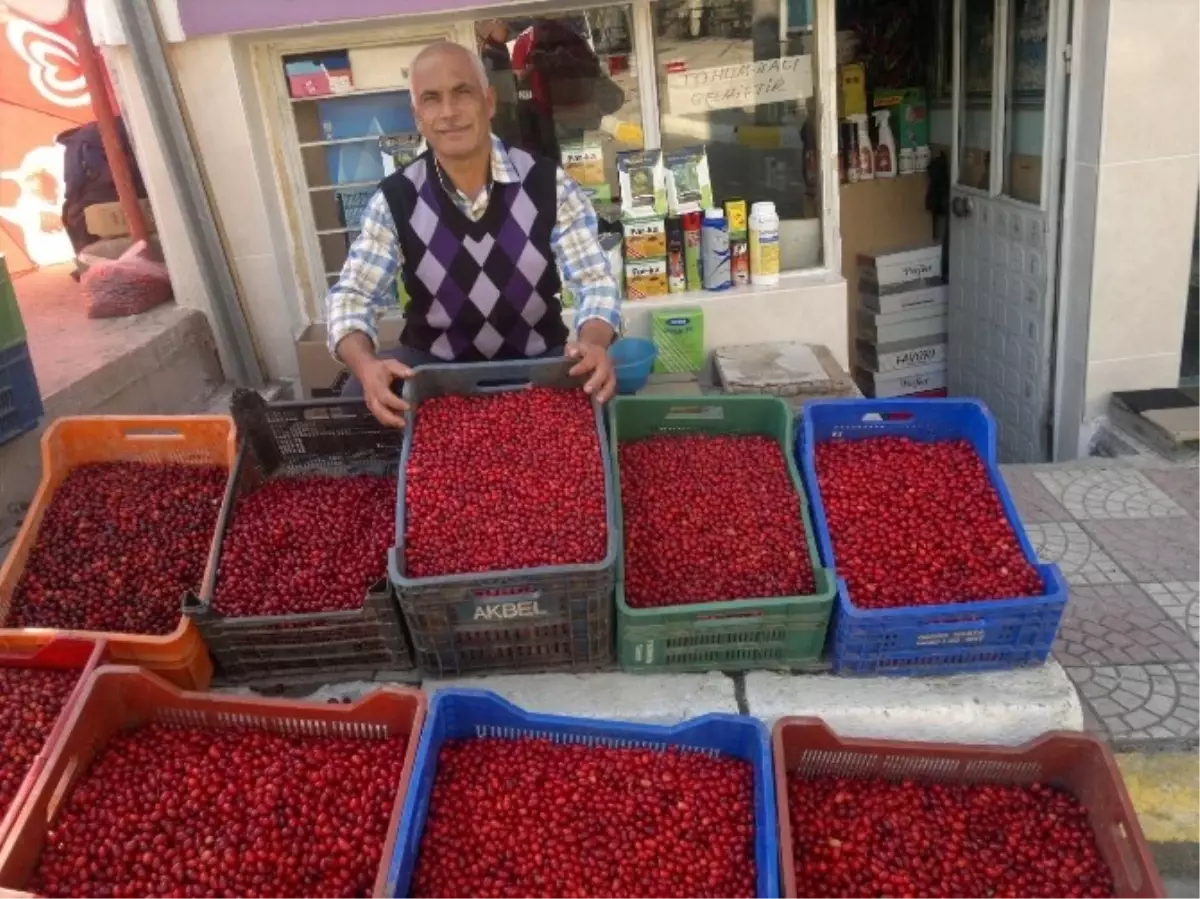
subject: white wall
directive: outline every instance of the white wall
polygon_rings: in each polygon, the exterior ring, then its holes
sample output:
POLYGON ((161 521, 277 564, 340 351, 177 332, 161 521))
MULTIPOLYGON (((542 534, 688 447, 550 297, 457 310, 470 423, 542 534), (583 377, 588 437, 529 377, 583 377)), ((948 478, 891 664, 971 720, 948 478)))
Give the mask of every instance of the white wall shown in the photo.
POLYGON ((1112 391, 1176 386, 1178 379, 1200 168, 1200 40, 1200 4, 1193 0, 1086 0, 1085 44, 1077 74, 1081 79, 1079 143, 1073 164, 1075 181, 1068 214, 1075 218, 1070 242, 1063 251, 1073 268, 1074 289, 1090 293, 1087 341, 1085 421, 1103 414, 1112 391))

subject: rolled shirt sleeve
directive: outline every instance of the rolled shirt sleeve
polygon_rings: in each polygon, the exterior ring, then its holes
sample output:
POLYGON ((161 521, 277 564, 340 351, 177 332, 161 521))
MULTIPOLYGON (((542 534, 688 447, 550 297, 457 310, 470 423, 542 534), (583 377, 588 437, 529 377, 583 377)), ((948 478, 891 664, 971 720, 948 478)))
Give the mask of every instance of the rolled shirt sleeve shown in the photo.
POLYGON ((557 185, 558 209, 556 223, 551 236, 551 243, 564 280, 576 298, 575 326, 577 331, 582 324, 591 319, 599 319, 609 324, 616 333, 621 330, 620 296, 616 280, 608 259, 599 242, 598 218, 584 190, 560 168, 557 185))
POLYGON ((328 334, 328 348, 335 357, 337 344, 351 332, 360 331, 369 337, 373 345, 378 345, 377 323, 384 310, 392 304, 391 296, 402 259, 398 236, 388 204, 381 191, 376 191, 365 208, 360 231, 353 243, 337 282, 329 290, 324 301, 328 334))

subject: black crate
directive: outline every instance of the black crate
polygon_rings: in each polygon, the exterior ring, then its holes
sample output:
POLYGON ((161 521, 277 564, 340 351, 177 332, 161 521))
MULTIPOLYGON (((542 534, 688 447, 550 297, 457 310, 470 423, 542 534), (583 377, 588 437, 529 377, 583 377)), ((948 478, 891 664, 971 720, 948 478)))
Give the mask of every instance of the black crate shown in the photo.
POLYGON ((613 660, 613 596, 618 545, 614 485, 602 411, 595 407, 599 462, 604 466, 608 540, 605 558, 595 563, 409 579, 405 569, 405 482, 411 439, 422 402, 435 396, 477 394, 537 386, 563 388, 581 387, 585 379, 570 377, 571 361, 554 359, 421 367, 407 382, 404 394, 411 406, 406 416, 404 453, 399 480, 397 515, 397 545, 390 555, 389 569, 421 669, 432 675, 560 670, 587 671, 609 666, 613 660))
POLYGON ((360 609, 272 616, 234 617, 220 615, 212 608, 224 535, 236 512, 237 500, 270 479, 311 475, 397 475, 404 434, 377 423, 363 401, 327 400, 267 403, 254 391, 236 391, 231 408, 239 437, 238 454, 230 476, 218 521, 206 579, 199 596, 187 596, 183 611, 196 622, 216 666, 218 676, 228 683, 268 686, 365 677, 378 672, 399 676, 415 667, 394 592, 386 577, 370 588, 360 609))

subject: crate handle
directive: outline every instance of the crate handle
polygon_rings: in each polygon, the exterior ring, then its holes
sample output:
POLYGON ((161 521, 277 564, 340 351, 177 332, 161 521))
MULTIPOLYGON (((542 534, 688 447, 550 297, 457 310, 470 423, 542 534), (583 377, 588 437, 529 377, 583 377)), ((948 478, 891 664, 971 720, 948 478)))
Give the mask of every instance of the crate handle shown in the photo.
POLYGON ((527 389, 532 386, 532 382, 527 378, 496 378, 477 381, 474 389, 475 393, 495 393, 522 390, 527 389))
POLYGON ((541 598, 542 591, 531 586, 519 588, 519 592, 507 592, 499 593, 487 590, 481 591, 472 590, 470 594, 473 601, 489 603, 535 601, 541 598))
POLYGON ((748 612, 725 615, 708 615, 696 618, 693 623, 699 628, 719 627, 762 619, 764 616, 762 612, 748 612))
POLYGON ((664 413, 663 420, 667 422, 706 421, 719 421, 725 419, 725 411, 723 406, 712 404, 697 403, 693 404, 672 406, 664 413))
POLYGON ((868 412, 863 415, 861 421, 865 423, 894 422, 910 421, 915 417, 912 412, 904 411, 886 411, 882 412, 868 412))
POLYGON ((122 436, 126 439, 132 441, 151 440, 155 441, 172 440, 182 440, 186 437, 181 431, 172 427, 166 426, 164 427, 132 427, 122 428, 122 436))

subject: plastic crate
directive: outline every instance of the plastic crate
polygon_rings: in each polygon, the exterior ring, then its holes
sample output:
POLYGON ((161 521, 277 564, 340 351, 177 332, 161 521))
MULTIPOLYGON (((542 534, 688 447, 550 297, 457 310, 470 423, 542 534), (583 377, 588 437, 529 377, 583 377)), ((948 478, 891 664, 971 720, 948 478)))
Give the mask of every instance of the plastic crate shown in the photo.
POLYGON ((60 712, 59 717, 7 809, 0 807, 0 846, 17 819, 20 810, 67 721, 70 712, 82 695, 87 678, 103 659, 105 651, 104 642, 65 638, 58 638, 30 652, 0 652, 0 668, 18 668, 68 670, 78 668, 79 678, 60 712))
POLYGON ((711 713, 669 727, 525 712, 489 690, 447 689, 433 695, 404 806, 396 849, 388 871, 386 896, 407 896, 418 855, 441 747, 448 740, 481 737, 516 738, 529 735, 558 742, 613 747, 686 747, 710 754, 724 754, 750 762, 754 768, 755 850, 758 896, 777 897, 779 886, 777 818, 768 731, 758 719, 745 716, 711 713))
POLYGON ((18 341, 6 349, 0 349, 0 444, 5 443, 36 427, 43 414, 43 406, 34 368, 27 344, 23 341, 18 341))
POLYGON ((337 399, 268 403, 252 390, 237 390, 231 408, 240 438, 237 458, 226 489, 206 576, 200 594, 184 598, 184 613, 198 626, 224 682, 253 683, 264 688, 371 677, 381 671, 400 676, 414 669, 398 607, 386 577, 366 591, 363 606, 357 609, 268 616, 238 617, 221 615, 211 607, 220 567, 223 540, 241 498, 269 479, 302 477, 310 474, 395 476, 399 464, 402 432, 380 425, 368 412, 365 401, 337 399))
MULTIPOLYGON (((834 575, 821 566, 807 500, 792 455, 792 418, 788 405, 780 398, 761 396, 729 396, 696 398, 619 397, 611 401, 609 415, 611 453, 617 483, 616 494, 620 497, 620 471, 618 447, 622 443, 666 434, 765 435, 777 440, 788 466, 802 514, 817 591, 814 595, 735 600, 660 608, 631 608, 624 593, 624 554, 619 558, 616 594, 618 649, 621 666, 628 671, 698 671, 804 667, 818 662, 824 646, 836 589, 834 575)), ((618 523, 623 532, 623 511, 618 502, 618 523)))
MULTIPOLYGON (((17 303, 15 292, 6 265, 5 257, 0 253, 0 352, 26 340, 26 333, 20 309, 17 303)), ((4 429, 0 424, 0 433, 4 429)))
POLYGON ((604 559, 595 563, 416 578, 408 578, 405 569, 406 472, 421 402, 440 395, 476 395, 531 387, 572 388, 582 386, 586 378, 570 376, 571 360, 543 360, 420 367, 406 383, 405 396, 409 402, 397 504, 397 544, 389 558, 390 578, 395 585, 420 668, 437 676, 482 672, 553 670, 592 670, 612 663, 612 597, 618 548, 613 479, 601 408, 595 405, 595 418, 605 479, 608 543, 604 559), (478 616, 480 610, 515 607, 524 602, 533 614, 515 618, 478 616))
POLYGON ((837 562, 815 472, 815 445, 826 440, 897 436, 926 441, 966 439, 981 457, 1024 554, 1042 578, 1046 593, 1035 597, 1001 598, 987 601, 891 609, 862 609, 855 606, 844 582, 840 581, 832 635, 832 661, 835 672, 854 674, 927 675, 1010 668, 1043 663, 1050 653, 1068 597, 1067 586, 1057 566, 1040 564, 997 467, 995 423, 983 402, 966 399, 864 399, 856 400, 818 400, 805 404, 795 450, 809 493, 822 561, 836 569, 837 562))
MULTIPOLYGON (((0 626, 8 617, 11 601, 53 493, 73 468, 87 463, 115 461, 233 466, 235 451, 233 421, 227 416, 101 416, 57 419, 42 435, 41 456, 42 480, 20 530, 0 570, 0 626)), ((29 651, 57 635, 105 640, 111 661, 140 665, 163 675, 184 689, 206 689, 213 671, 199 632, 185 616, 171 634, 159 636, 87 631, 0 628, 0 650, 29 651)))
POLYGON ((349 705, 184 692, 144 670, 126 666, 105 666, 92 676, 44 765, 13 828, 0 849, 0 889, 21 890, 34 871, 48 832, 64 799, 86 771, 93 758, 113 735, 155 721, 205 728, 261 728, 278 732, 376 739, 391 736, 408 736, 405 760, 373 895, 381 897, 387 860, 393 855, 401 812, 412 771, 426 711, 426 700, 421 691, 385 685, 349 705))
POLYGON ((1074 732, 1052 732, 1015 747, 1004 747, 839 737, 823 720, 813 717, 787 717, 776 722, 772 736, 781 869, 784 897, 797 897, 787 783, 787 774, 798 771, 805 774, 947 783, 1050 784, 1070 791, 1087 809, 1101 855, 1112 871, 1117 897, 1154 897, 1166 894, 1111 751, 1096 737, 1074 732))

